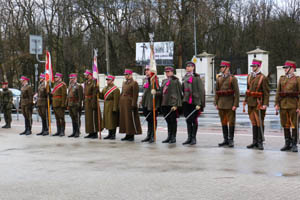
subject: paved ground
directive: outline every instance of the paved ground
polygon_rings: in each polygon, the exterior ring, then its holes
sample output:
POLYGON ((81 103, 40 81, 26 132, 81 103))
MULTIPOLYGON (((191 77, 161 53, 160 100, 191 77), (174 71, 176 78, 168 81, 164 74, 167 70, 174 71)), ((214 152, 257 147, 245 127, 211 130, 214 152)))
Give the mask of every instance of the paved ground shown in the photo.
MULTIPOLYGON (((12 129, 8 130, 0 129, 0 199, 27 199, 73 199, 189 199, 299 199, 300 193, 300 153, 283 152, 279 151, 283 144, 283 138, 279 127, 278 116, 268 115, 266 121, 267 125, 265 151, 249 150, 244 147, 251 142, 251 131, 249 121, 246 115, 239 113, 239 119, 237 124, 236 145, 234 149, 216 147, 222 139, 218 118, 215 113, 208 110, 206 114, 199 117, 198 145, 191 147, 187 147, 180 145, 186 138, 186 131, 184 119, 180 119, 179 123, 177 144, 162 144, 161 142, 166 136, 165 121, 159 117, 157 144, 144 144, 140 142, 146 135, 137 136, 135 142, 121 142, 120 138, 124 136, 117 134, 117 140, 113 141, 93 140, 80 138, 76 139, 35 136, 21 136, 17 134, 23 130, 22 120, 14 121, 12 129)), ((38 133, 41 127, 39 123, 34 122, 33 132, 38 133)), ((70 124, 68 118, 67 129, 67 134, 71 133, 70 124)), ((143 126, 144 133, 146 128, 146 122, 143 126)), ((103 135, 107 134, 106 130, 103 135)))

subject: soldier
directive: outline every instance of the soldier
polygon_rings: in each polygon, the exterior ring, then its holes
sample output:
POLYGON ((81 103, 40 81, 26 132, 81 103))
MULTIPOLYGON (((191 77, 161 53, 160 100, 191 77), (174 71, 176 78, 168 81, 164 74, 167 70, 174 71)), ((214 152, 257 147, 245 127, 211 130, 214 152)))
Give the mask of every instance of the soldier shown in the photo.
POLYGON ((41 118, 42 122, 42 128, 41 132, 36 135, 42 135, 44 136, 49 135, 48 124, 47 118, 48 119, 47 113, 48 114, 47 109, 48 111, 48 94, 45 81, 45 74, 41 73, 40 76, 40 83, 38 88, 37 103, 38 112, 41 118))
POLYGON ((174 77, 174 68, 172 67, 165 67, 166 79, 163 80, 161 86, 160 91, 162 98, 161 106, 161 110, 167 123, 168 131, 168 135, 166 139, 161 142, 164 143, 176 143, 177 125, 177 119, 179 116, 178 112, 178 108, 182 106, 182 99, 181 84, 179 80, 175 75, 174 77))
POLYGON ((66 104, 67 88, 66 83, 62 81, 62 79, 63 75, 61 73, 57 72, 55 75, 54 80, 55 82, 54 87, 51 93, 52 95, 52 104, 56 120, 57 130, 57 132, 52 136, 61 136, 59 137, 65 136, 65 112, 66 104))
POLYGON ((77 74, 73 73, 69 75, 70 83, 68 89, 67 102, 66 104, 69 111, 70 116, 72 120, 73 133, 67 137, 75 137, 75 138, 79 137, 80 133, 80 117, 82 108, 83 94, 83 89, 81 85, 77 83, 77 74))
POLYGON ((33 101, 33 91, 31 87, 28 83, 30 79, 24 76, 21 76, 20 80, 22 85, 21 92, 21 98, 20 103, 21 101, 21 107, 22 113, 24 117, 25 121, 25 131, 19 134, 21 135, 30 135, 31 133, 32 123, 32 119, 33 101))
MULTIPOLYGON (((97 97, 99 89, 95 80, 93 80, 93 75, 91 71, 90 70, 86 70, 84 74, 86 79, 84 86, 84 92, 85 112, 85 125, 86 133, 89 134, 83 138, 89 138, 93 139, 97 138, 97 132, 99 131, 98 122, 98 116, 97 97)), ((100 126, 101 124, 101 113, 99 113, 100 117, 100 126)), ((101 112, 100 109, 99 112, 101 112)))
POLYGON ((261 60, 253 59, 251 67, 252 67, 252 72, 248 75, 247 82, 247 88, 245 100, 242 106, 248 105, 248 114, 252 124, 253 128, 253 140, 252 144, 251 144, 246 147, 251 149, 256 147, 260 150, 264 150, 263 143, 263 139, 264 119, 267 107, 269 104, 269 86, 267 77, 261 72, 261 66, 262 62, 261 60))
POLYGON ((126 68, 124 73, 126 81, 123 82, 122 89, 119 106, 120 106, 120 124, 119 133, 126 133, 125 137, 120 140, 125 141, 134 141, 134 135, 142 134, 141 124, 140 121, 137 106, 137 102, 139 89, 138 84, 135 80, 134 82, 132 75, 133 71, 126 68))
MULTIPOLYGON (((148 123, 148 127, 147 136, 146 138, 142 140, 142 142, 146 142, 153 143, 154 141, 154 126, 153 121, 154 123, 153 116, 153 95, 155 95, 155 117, 157 117, 157 111, 160 105, 160 100, 159 96, 160 92, 156 92, 160 90, 159 83, 157 77, 155 80, 154 89, 152 89, 153 87, 152 83, 151 76, 150 66, 148 64, 145 68, 145 73, 146 77, 145 77, 143 86, 144 88, 144 92, 141 104, 143 108, 144 117, 145 116, 148 123)), ((155 119, 155 124, 157 124, 157 119, 155 119)))
POLYGON ((280 110, 280 114, 281 124, 284 129, 285 144, 281 151, 286 151, 290 150, 293 152, 298 152, 297 143, 299 135, 298 134, 298 122, 297 117, 298 119, 297 112, 299 115, 300 111, 299 93, 300 87, 300 77, 296 76, 294 73, 296 69, 296 63, 292 61, 286 61, 284 67, 283 67, 285 71, 285 75, 281 76, 278 84, 275 102, 275 107, 276 111, 280 110), (291 133, 290 129, 292 129, 292 137, 291 133))
POLYGON ((117 86, 114 85, 115 76, 108 76, 106 77, 107 85, 107 86, 103 88, 102 92, 100 92, 100 99, 104 99, 104 110, 102 124, 102 128, 104 128, 108 129, 109 134, 105 137, 103 138, 105 139, 109 139, 114 140, 116 136, 116 129, 119 125, 119 109, 120 91, 117 86))
POLYGON ((198 117, 200 113, 204 109, 205 105, 205 91, 204 86, 200 77, 199 74, 194 73, 195 65, 193 62, 187 62, 186 65, 186 74, 183 78, 182 80, 183 96, 183 109, 184 115, 186 118, 187 128, 188 132, 188 136, 187 140, 182 144, 184 145, 188 144, 192 145, 196 144, 196 136, 198 128, 198 117))
POLYGON ((8 82, 3 82, 2 85, 2 89, 3 89, 2 93, 2 97, 1 102, 2 103, 1 108, 1 113, 2 111, 4 115, 5 125, 1 127, 3 128, 11 128, 11 120, 12 122, 11 112, 13 104, 13 96, 12 92, 8 89, 8 82))
POLYGON ((219 112, 219 114, 222 126, 223 134, 224 141, 218 145, 221 147, 227 145, 230 147, 234 147, 234 134, 235 126, 236 110, 239 105, 239 90, 237 78, 230 74, 230 68, 231 63, 227 61, 221 61, 220 68, 221 75, 217 78, 216 83, 216 91, 215 100, 214 105, 215 103, 216 108, 219 112), (229 124, 229 130, 227 129, 229 124))

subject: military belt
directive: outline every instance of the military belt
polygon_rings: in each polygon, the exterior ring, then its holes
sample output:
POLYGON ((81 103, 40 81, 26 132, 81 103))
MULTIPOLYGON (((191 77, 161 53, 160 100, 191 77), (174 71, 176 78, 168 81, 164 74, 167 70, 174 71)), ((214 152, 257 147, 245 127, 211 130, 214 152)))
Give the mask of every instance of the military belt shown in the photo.
POLYGON ((62 96, 53 96, 53 98, 62 98, 62 96))
POLYGON ((218 90, 220 91, 216 91, 216 94, 219 96, 231 96, 235 93, 234 92, 233 90, 218 90))
POLYGON ((85 96, 85 98, 92 98, 94 96, 91 95, 89 96, 85 96))
POLYGON ((69 101, 72 102, 77 102, 78 100, 78 98, 76 97, 69 97, 69 101))
POLYGON ((248 96, 259 98, 263 96, 263 93, 261 92, 252 92, 248 90, 246 92, 247 97, 248 96))
POLYGON ((279 96, 282 97, 299 97, 299 92, 279 92, 279 96))

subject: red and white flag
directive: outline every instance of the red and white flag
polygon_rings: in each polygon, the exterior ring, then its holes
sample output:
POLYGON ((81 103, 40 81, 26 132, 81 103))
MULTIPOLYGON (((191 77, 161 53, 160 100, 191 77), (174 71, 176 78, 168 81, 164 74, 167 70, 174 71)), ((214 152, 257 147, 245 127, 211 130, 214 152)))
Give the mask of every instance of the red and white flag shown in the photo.
POLYGON ((98 51, 96 48, 94 51, 93 65, 92 69, 93 75, 93 79, 97 80, 97 84, 98 82, 98 72, 97 59, 97 55, 98 51))
POLYGON ((51 56, 49 51, 47 51, 46 53, 46 57, 45 72, 45 76, 46 84, 48 81, 52 82, 54 81, 52 67, 51 56))

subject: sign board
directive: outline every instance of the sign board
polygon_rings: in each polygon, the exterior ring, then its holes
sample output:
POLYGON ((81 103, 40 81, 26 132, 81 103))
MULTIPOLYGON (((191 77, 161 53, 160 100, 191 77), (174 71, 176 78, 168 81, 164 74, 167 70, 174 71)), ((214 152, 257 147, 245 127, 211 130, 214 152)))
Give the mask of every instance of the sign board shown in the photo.
MULTIPOLYGON (((172 41, 168 41, 166 42, 154 42, 154 51, 156 63, 158 65, 173 65, 174 46, 174 42, 172 41)), ((144 42, 140 43, 136 43, 136 63, 140 65, 146 65, 150 63, 150 43, 148 42, 144 42)))
POLYGON ((42 36, 32 35, 30 35, 30 42, 29 40, 30 45, 29 46, 30 50, 30 54, 35 54, 42 55, 43 48, 42 47, 43 43, 42 45, 43 40, 42 42, 42 36))

